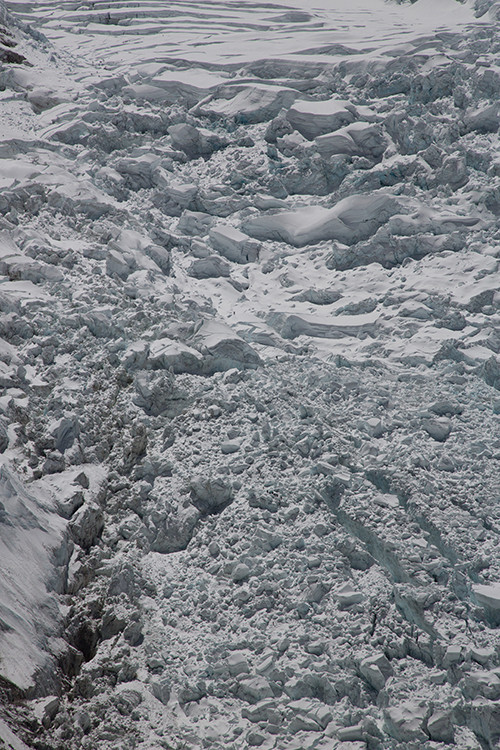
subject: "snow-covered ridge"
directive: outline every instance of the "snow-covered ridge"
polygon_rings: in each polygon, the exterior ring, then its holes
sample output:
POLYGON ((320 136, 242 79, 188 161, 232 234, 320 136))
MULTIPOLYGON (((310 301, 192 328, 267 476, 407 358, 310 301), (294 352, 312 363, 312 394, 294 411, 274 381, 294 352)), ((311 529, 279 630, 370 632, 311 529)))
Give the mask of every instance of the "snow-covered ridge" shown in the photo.
POLYGON ((408 748, 494 750, 500 738, 498 500, 500 349, 498 222, 500 207, 498 4, 418 1, 410 6, 373 0, 290 2, 8 2, 13 15, 0 20, 0 268, 0 743, 12 748, 142 750, 164 747, 299 750, 401 750, 408 748))

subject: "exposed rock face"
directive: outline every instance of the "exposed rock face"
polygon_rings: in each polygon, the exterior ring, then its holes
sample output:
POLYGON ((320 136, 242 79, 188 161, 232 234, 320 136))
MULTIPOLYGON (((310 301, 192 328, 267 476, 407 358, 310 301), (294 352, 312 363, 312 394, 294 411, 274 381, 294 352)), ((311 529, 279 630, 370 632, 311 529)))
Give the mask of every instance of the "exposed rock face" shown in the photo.
POLYGON ((500 312, 498 230, 500 207, 498 2, 356 0, 292 10, 284 2, 124 3, 8 2, 0 4, 0 745, 18 750, 181 750, 414 750, 496 750, 500 739, 500 585, 498 484, 500 397, 500 312))

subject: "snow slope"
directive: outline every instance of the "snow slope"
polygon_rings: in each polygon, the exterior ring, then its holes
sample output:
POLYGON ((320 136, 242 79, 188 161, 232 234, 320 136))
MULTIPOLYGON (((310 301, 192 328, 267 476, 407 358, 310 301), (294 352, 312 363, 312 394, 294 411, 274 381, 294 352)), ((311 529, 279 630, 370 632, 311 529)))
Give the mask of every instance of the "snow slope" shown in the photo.
POLYGON ((345 750, 427 748, 494 749, 500 738, 499 563, 500 355, 499 226, 500 203, 498 2, 417 1, 412 6, 368 0, 205 2, 11 2, 0 20, 0 490, 0 746, 81 749, 233 748, 345 750))

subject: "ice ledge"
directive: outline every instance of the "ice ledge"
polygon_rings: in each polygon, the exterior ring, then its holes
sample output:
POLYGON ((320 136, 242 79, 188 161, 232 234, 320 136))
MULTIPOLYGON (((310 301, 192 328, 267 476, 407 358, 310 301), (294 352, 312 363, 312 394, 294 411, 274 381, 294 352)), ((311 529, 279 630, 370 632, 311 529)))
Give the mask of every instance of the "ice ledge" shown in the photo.
POLYGON ((47 669, 51 658, 49 654, 60 650, 59 639, 53 637, 58 631, 59 610, 55 594, 58 580, 58 569, 62 562, 66 563, 69 556, 64 532, 65 521, 56 514, 53 499, 49 493, 37 489, 36 496, 16 477, 14 471, 5 464, 0 469, 0 556, 2 572, 0 579, 0 676, 23 691, 32 691, 37 683, 39 690, 44 680, 39 679, 40 673, 47 669))

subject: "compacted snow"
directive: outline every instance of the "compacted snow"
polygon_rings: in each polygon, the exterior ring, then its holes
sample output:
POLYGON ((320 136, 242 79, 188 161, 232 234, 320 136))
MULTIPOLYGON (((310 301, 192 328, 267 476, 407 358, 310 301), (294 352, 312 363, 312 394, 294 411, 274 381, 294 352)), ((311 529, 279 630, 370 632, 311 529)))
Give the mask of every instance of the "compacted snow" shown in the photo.
POLYGON ((218 0, 0 2, 0 748, 12 750, 243 750, 254 747, 281 750, 492 750, 500 746, 500 298, 499 3, 491 0, 418 0, 413 5, 370 0, 218 0))

